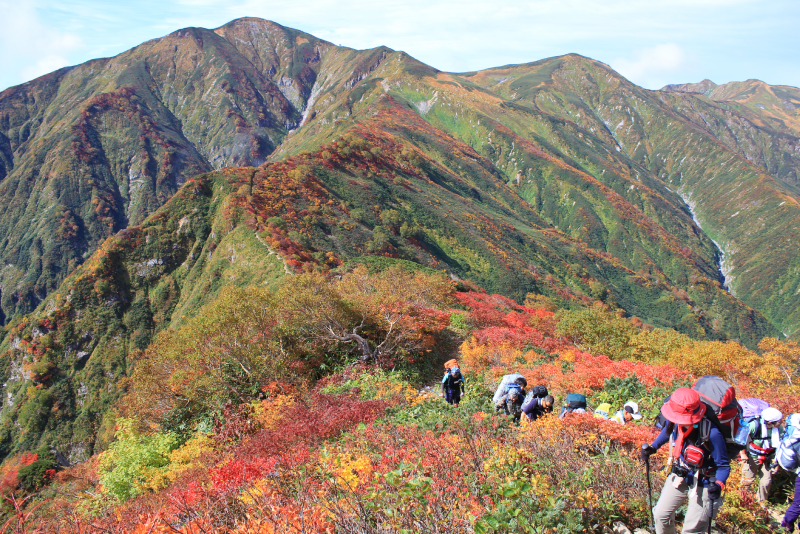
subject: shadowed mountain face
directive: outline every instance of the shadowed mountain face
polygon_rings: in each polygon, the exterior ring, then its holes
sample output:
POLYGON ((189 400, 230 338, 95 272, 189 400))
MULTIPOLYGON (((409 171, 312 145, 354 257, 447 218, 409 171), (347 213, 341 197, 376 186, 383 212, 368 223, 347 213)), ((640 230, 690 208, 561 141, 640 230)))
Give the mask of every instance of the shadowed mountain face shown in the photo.
POLYGON ((217 167, 260 164, 300 121, 323 56, 331 45, 314 37, 262 21, 244 19, 218 30, 186 29, 148 42, 114 58, 97 60, 56 72, 0 94, 0 202, 5 207, 0 218, 0 254, 4 266, 0 274, 2 312, 7 316, 31 310, 106 238, 129 225, 138 224, 170 198, 189 177, 217 167))
POLYGON ((757 102, 743 88, 719 92, 733 99, 710 98, 723 87, 709 83, 650 92, 633 85, 605 65, 576 55, 464 74, 443 73, 385 47, 355 52, 260 19, 240 19, 216 30, 184 29, 117 56, 62 70, 0 94, 0 195, 7 208, 0 216, 1 309, 11 323, 1 370, 7 402, 0 413, 0 453, 31 449, 46 443, 56 444, 78 461, 109 437, 109 410, 120 391, 118 380, 129 372, 129 353, 146 347, 157 331, 180 323, 231 285, 275 284, 297 270, 332 268, 365 254, 404 259, 441 269, 521 301, 528 292, 546 294, 565 307, 601 300, 653 325, 674 328, 700 338, 738 339, 750 346, 781 329, 792 334, 800 323, 797 300, 800 266, 792 243, 798 231, 797 139, 791 109, 781 115, 768 96, 793 89, 756 86, 757 102))

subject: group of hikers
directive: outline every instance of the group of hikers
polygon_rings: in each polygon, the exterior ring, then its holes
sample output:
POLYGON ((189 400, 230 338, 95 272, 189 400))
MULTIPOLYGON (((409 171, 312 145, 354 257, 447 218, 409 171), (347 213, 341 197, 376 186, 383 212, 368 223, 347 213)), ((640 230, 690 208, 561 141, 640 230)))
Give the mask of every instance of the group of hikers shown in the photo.
MULTIPOLYGON (((738 458, 742 463, 742 487, 749 488, 759 481, 754 495, 762 508, 766 508, 773 477, 781 470, 800 475, 800 413, 789 414, 784 425, 784 414, 762 399, 736 399, 735 388, 719 377, 710 375, 698 379, 692 387, 677 388, 664 402, 654 426, 661 431, 652 443, 642 445, 640 456, 645 465, 649 488, 650 484, 649 457, 664 445, 669 445, 667 469, 669 473, 656 505, 651 507, 652 518, 657 534, 675 534, 675 513, 682 505, 687 504, 682 533, 705 533, 722 504, 725 487, 731 468, 731 460, 738 458)), ((527 390, 527 381, 520 373, 503 376, 493 398, 495 410, 519 421, 523 416, 532 421, 553 410, 555 399, 542 384, 527 390)), ((465 391, 465 381, 456 360, 446 361, 441 394, 451 405, 458 406, 465 391)), ((636 401, 629 401, 616 413, 609 403, 603 403, 594 410, 593 416, 624 424, 643 419, 636 401)), ((791 533, 800 514, 800 476, 796 476, 793 500, 780 525, 791 533)), ((585 395, 574 393, 568 395, 559 415, 589 413, 585 395)))

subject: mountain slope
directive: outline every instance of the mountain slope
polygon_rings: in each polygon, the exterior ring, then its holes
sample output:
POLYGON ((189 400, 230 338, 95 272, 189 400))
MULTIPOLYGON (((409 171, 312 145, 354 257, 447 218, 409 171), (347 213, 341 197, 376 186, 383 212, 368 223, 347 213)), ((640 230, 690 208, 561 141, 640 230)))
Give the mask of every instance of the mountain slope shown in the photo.
POLYGON ((798 138, 756 123, 752 113, 738 114, 735 106, 718 104, 703 96, 684 93, 661 93, 638 88, 601 63, 577 56, 565 56, 531 64, 483 71, 465 77, 509 99, 582 126, 600 137, 609 153, 618 150, 664 188, 670 189, 684 198, 705 232, 716 241, 725 254, 722 270, 732 291, 750 305, 762 311, 788 335, 796 331, 799 311, 795 294, 800 288, 794 243, 800 235, 800 208, 796 177, 798 138))
POLYGON ((428 264, 521 299, 529 292, 546 294, 567 305, 592 301, 590 294, 613 301, 635 314, 701 337, 720 331, 735 331, 752 342, 771 332, 765 319, 699 275, 696 284, 705 288, 710 308, 702 310, 678 287, 635 273, 609 254, 600 253, 548 226, 489 163, 468 147, 436 130, 390 96, 382 95, 367 115, 333 144, 257 168, 228 169, 203 175, 187 182, 175 197, 142 224, 122 231, 110 239, 66 280, 56 294, 28 318, 14 325, 5 344, 4 393, 14 400, 0 411, 0 438, 4 453, 51 443, 75 462, 109 441, 113 419, 112 404, 125 387, 119 382, 130 370, 136 350, 144 348, 158 331, 178 324, 228 287, 272 284, 296 270, 332 268, 365 252, 428 264), (25 394, 31 384, 35 385, 33 397, 25 394), (718 313, 714 326, 711 313, 718 313))
POLYGON ((0 272, 0 312, 4 316, 30 311, 106 238, 129 225, 138 224, 170 198, 188 178, 216 167, 262 163, 288 132, 299 124, 322 57, 332 46, 312 36, 259 20, 241 19, 215 31, 191 27, 148 42, 114 58, 97 60, 59 71, 0 93, 0 202, 6 208, 0 216, 0 257, 5 268, 0 272), (251 44, 238 51, 244 38, 251 44))
POLYGON ((528 293, 547 295, 563 306, 589 305, 598 300, 646 323, 709 339, 736 339, 753 348, 763 336, 778 334, 771 321, 790 334, 800 325, 800 307, 791 296, 800 282, 791 240, 797 231, 798 196, 792 181, 797 160, 791 134, 755 125, 757 111, 716 102, 702 95, 647 91, 630 84, 605 65, 574 55, 467 74, 444 73, 385 47, 355 52, 260 19, 240 19, 213 31, 190 27, 117 56, 62 70, 0 94, 0 162, 7 173, 0 183, 0 199, 11 207, 0 218, 2 308, 9 323, 0 369, 7 401, 0 412, 0 455, 52 443, 76 462, 111 439, 112 406, 136 357, 158 331, 176 326, 228 287, 291 283, 290 274, 300 270, 330 270, 367 255, 406 260, 447 271, 454 280, 466 279, 522 302, 528 293))

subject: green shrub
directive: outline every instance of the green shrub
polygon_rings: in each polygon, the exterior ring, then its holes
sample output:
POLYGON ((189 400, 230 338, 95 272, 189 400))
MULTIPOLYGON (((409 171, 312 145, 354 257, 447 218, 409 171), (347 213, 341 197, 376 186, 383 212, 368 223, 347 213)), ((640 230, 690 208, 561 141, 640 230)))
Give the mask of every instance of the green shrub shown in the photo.
POLYGON ((101 456, 99 467, 99 481, 106 490, 120 501, 125 501, 143 493, 147 487, 147 482, 155 477, 169 465, 169 454, 179 446, 177 438, 171 433, 158 433, 151 436, 141 435, 136 431, 134 421, 122 418, 117 423, 116 441, 101 456))
POLYGON ((43 449, 38 452, 38 460, 26 466, 21 467, 17 473, 17 477, 21 488, 28 491, 35 491, 39 489, 48 482, 47 470, 53 470, 58 466, 55 457, 47 449, 43 449))

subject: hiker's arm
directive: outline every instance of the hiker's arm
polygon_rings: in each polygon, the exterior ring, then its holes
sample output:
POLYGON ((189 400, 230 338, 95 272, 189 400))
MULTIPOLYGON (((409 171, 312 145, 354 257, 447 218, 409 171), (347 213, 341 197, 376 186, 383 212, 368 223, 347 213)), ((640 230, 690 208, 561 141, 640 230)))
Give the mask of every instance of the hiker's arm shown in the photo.
POLYGON ((671 425, 667 424, 662 428, 660 433, 650 446, 654 449, 658 450, 658 449, 669 441, 669 434, 668 429, 671 425))
POLYGON ((541 400, 537 398, 533 398, 529 403, 522 406, 522 412, 526 414, 527 416, 531 417, 531 415, 534 411, 538 405, 541 400))
POLYGON ((709 438, 713 446, 712 457, 717 468, 715 477, 718 482, 726 483, 730 473, 730 463, 725 440, 721 433, 716 428, 712 428, 709 438))

